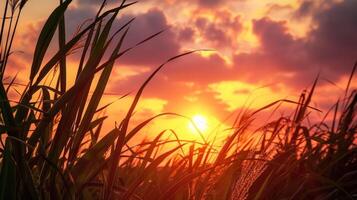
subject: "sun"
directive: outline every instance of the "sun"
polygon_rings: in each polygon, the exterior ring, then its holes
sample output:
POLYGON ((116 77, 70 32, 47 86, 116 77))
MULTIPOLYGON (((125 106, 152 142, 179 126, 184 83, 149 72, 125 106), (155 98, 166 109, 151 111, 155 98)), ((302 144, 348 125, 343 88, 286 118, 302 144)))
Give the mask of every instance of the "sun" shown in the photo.
POLYGON ((191 118, 192 122, 189 123, 189 126, 188 126, 191 131, 196 132, 197 132, 197 129, 202 132, 206 131, 208 129, 208 125, 206 117, 202 116, 204 115, 195 115, 191 118))

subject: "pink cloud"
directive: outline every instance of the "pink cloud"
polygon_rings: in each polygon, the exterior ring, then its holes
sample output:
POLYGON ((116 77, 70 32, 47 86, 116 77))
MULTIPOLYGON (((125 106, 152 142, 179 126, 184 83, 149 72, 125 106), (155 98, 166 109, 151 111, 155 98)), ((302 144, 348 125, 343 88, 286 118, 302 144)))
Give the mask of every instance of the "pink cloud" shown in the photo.
MULTIPOLYGON (((321 69, 323 77, 332 80, 338 80, 349 73, 352 65, 357 57, 357 11, 357 1, 347 0, 319 10, 314 7, 305 8, 301 5, 302 13, 307 14, 313 19, 314 26, 305 38, 298 38, 293 36, 288 27, 288 21, 279 21, 266 17, 252 21, 253 31, 260 43, 259 47, 250 52, 236 54, 232 56, 232 63, 228 64, 219 52, 207 57, 196 54, 185 57, 168 65, 153 81, 145 91, 144 97, 165 99, 169 102, 164 108, 168 111, 179 111, 186 106, 195 102, 187 100, 187 96, 196 96, 196 102, 205 102, 213 108, 227 113, 227 104, 216 98, 216 92, 208 89, 208 84, 231 80, 237 80, 259 85, 274 83, 280 83, 293 90, 300 90, 308 86, 321 69), (309 11, 315 9, 313 13, 309 11)), ((221 11, 214 11, 213 20, 200 16, 192 16, 191 23, 180 25, 173 24, 163 11, 157 8, 148 10, 139 14, 124 14, 119 19, 119 23, 124 23, 133 17, 137 17, 130 29, 125 46, 130 46, 158 31, 166 29, 165 33, 131 52, 118 61, 118 65, 137 68, 144 67, 152 69, 168 58, 176 55, 184 49, 183 42, 192 42, 198 35, 202 37, 204 45, 220 48, 231 48, 234 52, 236 43, 233 38, 242 30, 243 19, 237 14, 221 11)), ((124 93, 136 90, 149 74, 149 72, 142 72, 129 77, 125 80, 111 81, 108 90, 113 92, 124 93)), ((69 11, 67 18, 70 24, 68 30, 69 34, 77 28, 78 23, 92 16, 94 10, 81 7, 69 11)), ((18 47, 25 51, 24 56, 31 55, 34 48, 28 42, 34 41, 36 31, 30 27, 27 31, 28 35, 20 39, 18 47)), ((217 3, 208 1, 197 1, 197 3, 213 6, 217 3)))

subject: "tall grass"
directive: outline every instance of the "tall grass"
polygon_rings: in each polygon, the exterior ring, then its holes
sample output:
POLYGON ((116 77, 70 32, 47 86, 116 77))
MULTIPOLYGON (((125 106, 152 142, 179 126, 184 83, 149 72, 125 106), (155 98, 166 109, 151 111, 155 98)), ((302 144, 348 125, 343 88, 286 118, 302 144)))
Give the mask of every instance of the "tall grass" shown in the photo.
POLYGON ((355 199, 357 194, 356 137, 356 115, 357 93, 349 90, 353 77, 354 71, 347 86, 345 96, 333 106, 327 114, 332 114, 332 122, 321 121, 313 126, 306 122, 309 114, 318 110, 310 106, 317 80, 309 92, 302 94, 298 102, 287 100, 280 100, 254 112, 241 112, 237 117, 229 135, 222 145, 218 146, 212 142, 200 142, 180 140, 174 130, 164 130, 151 140, 145 140, 133 146, 131 142, 136 135, 153 120, 164 115, 182 116, 172 113, 165 113, 154 116, 131 128, 130 121, 145 88, 154 77, 167 63, 193 52, 188 52, 172 57, 156 68, 139 89, 125 116, 115 128, 105 134, 102 128, 106 117, 101 114, 109 105, 99 106, 116 60, 136 47, 159 35, 161 31, 148 37, 129 49, 123 49, 122 45, 134 20, 127 21, 118 29, 113 29, 117 17, 126 7, 136 4, 123 1, 115 7, 107 8, 104 0, 92 21, 84 26, 72 37, 66 36, 66 22, 64 16, 72 0, 62 1, 47 19, 39 35, 33 56, 28 82, 25 86, 18 101, 10 99, 10 90, 15 90, 16 77, 10 80, 6 77, 6 68, 14 40, 18 22, 27 0, 6 0, 5 4, 0 33, 1 52, 0 117, 1 144, 0 199, 190 199, 194 200, 205 199, 355 199), (297 105, 293 116, 285 116, 262 125, 259 129, 252 131, 251 126, 258 112, 274 107, 278 107, 282 102, 297 105), (76 78, 73 84, 69 85, 67 58, 74 50, 79 56, 76 78), (58 43, 58 50, 51 56, 49 49, 53 42, 58 43), (175 135, 176 139, 166 139, 167 134, 175 135), (171 144, 170 150, 165 145, 171 144), (93 95, 88 94, 93 90, 93 95))
POLYGON ((250 189, 249 199, 357 199, 357 153, 356 143, 357 123, 356 119, 357 99, 357 91, 348 92, 357 64, 356 63, 351 74, 344 97, 335 103, 327 113, 322 121, 311 125, 303 122, 309 115, 307 110, 314 92, 316 80, 309 94, 302 94, 297 108, 293 117, 279 119, 268 126, 264 128, 265 135, 262 145, 267 143, 266 141, 272 141, 276 140, 274 147, 275 153, 273 158, 266 163, 267 167, 261 175, 254 183, 250 189), (332 115, 332 120, 329 122, 324 122, 328 115, 332 115))
MULTIPOLYGON (((43 198, 68 198, 73 199, 81 193, 85 185, 106 167, 111 169, 107 177, 109 182, 105 186, 104 199, 109 198, 112 194, 115 177, 122 147, 141 127, 128 133, 127 127, 133 111, 140 95, 140 92, 121 125, 115 128, 98 141, 100 131, 104 118, 97 118, 97 114, 102 109, 98 107, 102 97, 115 61, 134 47, 122 50, 122 44, 132 20, 125 22, 123 26, 116 30, 112 28, 118 14, 125 8, 135 3, 128 3, 124 1, 116 7, 104 11, 106 2, 104 0, 93 21, 83 28, 73 37, 66 41, 66 35, 64 15, 72 0, 60 1, 60 5, 52 12, 43 26, 36 44, 29 76, 29 81, 22 93, 20 100, 14 103, 8 98, 8 92, 16 80, 11 81, 6 89, 3 80, 0 87, 2 116, 1 121, 2 133, 6 138, 2 148, 1 173, 1 199, 28 198, 34 199, 43 198), (81 55, 75 82, 72 86, 67 85, 66 58, 75 48, 81 55), (48 55, 48 50, 57 30, 59 49, 54 55, 48 55), (51 85, 46 78, 51 78, 57 82, 51 85), (91 87, 95 88, 92 96, 88 96, 91 87), (85 138, 90 138, 90 146, 86 145, 85 138), (108 47, 116 42, 110 53, 108 47), (104 57, 106 53, 110 54, 109 58, 104 57), (105 154, 111 148, 111 154, 105 154), (59 74, 52 73, 55 69, 59 74), (99 80, 94 82, 96 75, 99 80), (49 56, 47 62, 45 56, 49 56)), ((1 64, 2 78, 4 76, 19 17, 27 1, 6 1, 1 30, 2 51, 1 64), (12 14, 8 17, 9 10, 12 14), (15 26, 12 24, 15 18, 15 26)), ((150 36, 136 45, 141 45, 162 32, 150 36)))

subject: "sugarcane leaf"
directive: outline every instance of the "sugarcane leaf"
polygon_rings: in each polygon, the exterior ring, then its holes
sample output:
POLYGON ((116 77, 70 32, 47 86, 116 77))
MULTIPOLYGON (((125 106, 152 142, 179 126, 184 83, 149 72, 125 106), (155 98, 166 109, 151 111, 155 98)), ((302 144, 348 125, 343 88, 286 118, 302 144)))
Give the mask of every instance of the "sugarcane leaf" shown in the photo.
POLYGON ((79 158, 77 162, 73 167, 71 171, 72 174, 74 178, 76 186, 79 188, 81 188, 87 183, 96 175, 99 170, 103 168, 103 164, 105 164, 104 159, 105 152, 112 146, 115 140, 118 136, 118 131, 117 129, 113 129, 112 131, 105 135, 102 139, 86 152, 83 156, 79 158))
POLYGON ((72 1, 73 0, 68 0, 58 6, 51 14, 44 25, 38 38, 34 54, 33 61, 30 74, 30 80, 33 80, 39 70, 42 63, 45 55, 49 47, 49 45, 52 39, 57 28, 58 24, 60 20, 64 15, 65 11, 66 11, 68 6, 72 1))
POLYGON ((12 149, 10 141, 7 139, 5 143, 5 148, 3 153, 3 157, 1 170, 0 179, 0 200, 15 199, 16 199, 16 165, 11 155, 12 149))

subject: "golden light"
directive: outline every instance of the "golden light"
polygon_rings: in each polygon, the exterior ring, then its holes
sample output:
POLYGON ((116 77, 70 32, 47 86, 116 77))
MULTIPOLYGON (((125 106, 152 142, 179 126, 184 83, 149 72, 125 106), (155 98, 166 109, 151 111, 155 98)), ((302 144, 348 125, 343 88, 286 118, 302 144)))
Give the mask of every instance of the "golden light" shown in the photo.
POLYGON ((206 131, 208 129, 207 118, 202 115, 196 115, 192 117, 192 122, 189 123, 189 129, 193 132, 197 132, 197 129, 202 132, 206 131))

